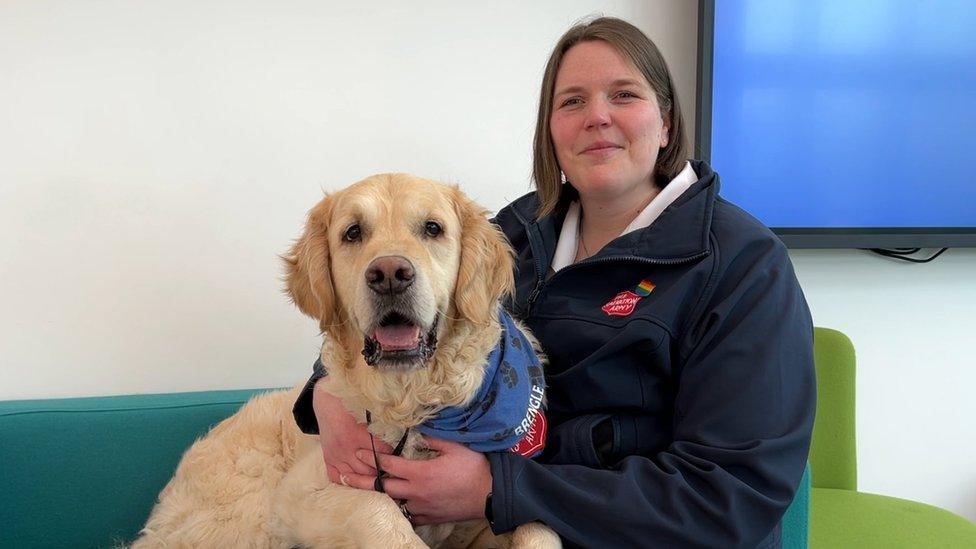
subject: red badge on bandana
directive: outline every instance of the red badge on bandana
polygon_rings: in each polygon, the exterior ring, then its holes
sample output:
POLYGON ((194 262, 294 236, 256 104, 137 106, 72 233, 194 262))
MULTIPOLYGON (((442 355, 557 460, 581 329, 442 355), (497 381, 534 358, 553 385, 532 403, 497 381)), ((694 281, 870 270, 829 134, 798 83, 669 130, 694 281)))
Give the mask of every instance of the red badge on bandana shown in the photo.
POLYGON ((543 449, 545 445, 547 426, 547 421, 542 410, 539 410, 535 415, 531 426, 527 433, 516 445, 511 448, 512 452, 528 457, 532 457, 543 449))
POLYGON ((648 295, 654 290, 655 286, 650 280, 644 278, 634 289, 634 291, 626 290, 619 293, 601 308, 603 312, 610 316, 628 316, 633 312, 638 302, 644 297, 648 295))

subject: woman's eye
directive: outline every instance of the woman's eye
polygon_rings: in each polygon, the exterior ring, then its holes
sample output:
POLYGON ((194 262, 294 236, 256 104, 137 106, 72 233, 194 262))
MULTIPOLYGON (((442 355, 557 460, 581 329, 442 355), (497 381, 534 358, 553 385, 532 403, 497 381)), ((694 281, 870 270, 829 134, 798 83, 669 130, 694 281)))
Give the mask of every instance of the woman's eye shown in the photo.
POLYGON ((636 94, 633 93, 628 91, 622 91, 617 94, 618 99, 619 98, 624 99, 630 99, 637 98, 636 94))
POLYGON ((583 101, 578 97, 573 97, 563 101, 560 105, 561 107, 574 106, 579 104, 583 101))
POLYGON ((432 221, 427 221, 425 225, 425 234, 431 237, 436 237, 442 234, 443 230, 440 224, 436 222, 432 221))
POLYGON ((348 228, 345 232, 343 236, 343 240, 347 242, 356 242, 360 240, 362 236, 362 232, 360 227, 357 223, 348 228))

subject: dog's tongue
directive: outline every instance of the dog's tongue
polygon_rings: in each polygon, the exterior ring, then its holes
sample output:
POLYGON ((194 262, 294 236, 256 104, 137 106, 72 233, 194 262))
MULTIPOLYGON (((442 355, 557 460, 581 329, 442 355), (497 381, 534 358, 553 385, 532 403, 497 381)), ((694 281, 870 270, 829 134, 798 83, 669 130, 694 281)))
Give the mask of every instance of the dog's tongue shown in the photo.
POLYGON ((419 327, 412 325, 397 324, 384 327, 378 327, 374 334, 374 339, 379 342, 383 350, 407 350, 417 347, 419 340, 419 327))

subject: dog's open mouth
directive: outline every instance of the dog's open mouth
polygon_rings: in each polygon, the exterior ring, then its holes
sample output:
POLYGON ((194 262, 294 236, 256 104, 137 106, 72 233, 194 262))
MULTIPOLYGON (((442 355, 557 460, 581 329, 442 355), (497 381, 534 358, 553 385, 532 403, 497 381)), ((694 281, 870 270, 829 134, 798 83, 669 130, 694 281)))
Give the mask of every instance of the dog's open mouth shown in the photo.
POLYGON ((367 364, 374 366, 385 364, 397 367, 423 366, 436 350, 436 321, 426 334, 421 334, 421 328, 412 320, 399 312, 390 312, 383 317, 371 334, 365 335, 362 353, 367 364))

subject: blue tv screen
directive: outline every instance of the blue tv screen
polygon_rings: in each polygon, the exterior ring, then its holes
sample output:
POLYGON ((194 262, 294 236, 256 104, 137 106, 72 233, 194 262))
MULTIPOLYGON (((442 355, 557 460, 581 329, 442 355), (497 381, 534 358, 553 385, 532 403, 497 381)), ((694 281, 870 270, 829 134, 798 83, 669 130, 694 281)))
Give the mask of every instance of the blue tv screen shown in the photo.
POLYGON ((713 9, 711 89, 710 160, 722 179, 722 194, 779 232, 818 235, 813 241, 825 246, 873 247, 893 243, 904 245, 976 245, 976 177, 970 160, 976 155, 976 2, 965 0, 910 1, 906 0, 720 0, 705 7, 713 9), (901 235, 901 239, 873 242, 862 237, 878 234, 901 235))

